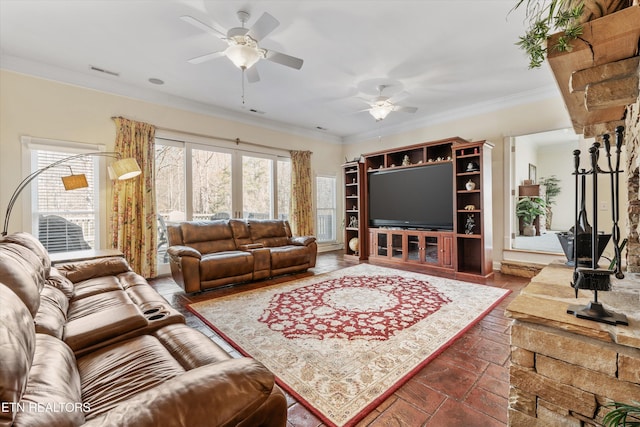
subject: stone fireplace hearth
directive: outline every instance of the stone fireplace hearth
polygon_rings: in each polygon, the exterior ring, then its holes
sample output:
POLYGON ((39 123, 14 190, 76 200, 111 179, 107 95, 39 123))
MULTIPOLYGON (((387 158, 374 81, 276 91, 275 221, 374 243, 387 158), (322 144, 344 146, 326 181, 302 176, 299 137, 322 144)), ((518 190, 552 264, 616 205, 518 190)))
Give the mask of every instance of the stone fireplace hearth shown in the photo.
POLYGON ((574 270, 559 261, 544 268, 506 309, 506 316, 512 318, 509 414, 509 426, 516 427, 538 426, 571 427, 598 425, 607 410, 605 405, 614 401, 630 403, 632 399, 640 400, 640 288, 637 275, 629 274, 622 281, 612 281, 612 292, 599 292, 599 299, 607 308, 626 315, 630 326, 615 326, 582 319, 566 313, 567 306, 576 304, 585 305, 594 298, 591 291, 580 291, 578 300, 570 284, 574 270))

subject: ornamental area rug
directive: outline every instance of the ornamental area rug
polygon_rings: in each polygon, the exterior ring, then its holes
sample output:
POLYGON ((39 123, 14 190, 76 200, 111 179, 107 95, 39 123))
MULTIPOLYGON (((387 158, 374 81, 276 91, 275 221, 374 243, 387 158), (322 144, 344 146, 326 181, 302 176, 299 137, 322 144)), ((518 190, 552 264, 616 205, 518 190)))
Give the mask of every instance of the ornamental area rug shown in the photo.
POLYGON ((259 360, 276 375, 278 384, 305 405, 329 426, 351 426, 361 419, 499 303, 510 292, 503 289, 365 264, 345 269, 191 304, 190 309, 243 354, 259 360))

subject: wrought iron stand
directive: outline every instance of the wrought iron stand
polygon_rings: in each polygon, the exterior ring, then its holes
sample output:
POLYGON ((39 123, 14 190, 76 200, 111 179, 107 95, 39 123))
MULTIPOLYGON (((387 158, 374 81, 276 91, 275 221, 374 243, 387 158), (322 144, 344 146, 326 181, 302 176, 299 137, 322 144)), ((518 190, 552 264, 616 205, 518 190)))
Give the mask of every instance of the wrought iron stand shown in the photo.
POLYGON ((576 220, 574 228, 574 258, 575 262, 572 286, 575 290, 577 298, 579 289, 593 290, 595 299, 585 306, 574 305, 567 307, 567 313, 572 314, 577 317, 614 325, 620 324, 628 326, 628 321, 625 315, 606 310, 598 300, 598 291, 611 291, 610 275, 614 273, 617 278, 624 278, 621 267, 621 253, 619 245, 620 233, 618 224, 619 216, 619 175, 622 171, 620 169, 620 148, 622 144, 622 139, 623 128, 619 126, 616 130, 616 155, 615 168, 612 167, 611 154, 611 147, 608 134, 603 136, 609 169, 608 171, 602 170, 598 165, 598 161, 600 144, 596 142, 589 149, 591 164, 591 170, 579 169, 580 163, 580 150, 574 150, 574 164, 576 179, 576 196, 578 192, 578 176, 581 176, 581 187, 582 199, 580 213, 578 213, 577 195, 575 208, 576 220), (611 184, 612 214, 613 223, 613 241, 615 248, 615 261, 612 269, 600 269, 597 264, 601 254, 600 247, 600 235, 597 230, 598 226, 598 212, 597 208, 598 196, 598 174, 610 174, 611 184), (581 243, 578 232, 580 226, 586 231, 584 224, 588 224, 585 217, 584 196, 587 175, 592 178, 592 220, 590 245, 591 249, 591 267, 579 267, 578 256, 581 252, 579 247, 581 243))

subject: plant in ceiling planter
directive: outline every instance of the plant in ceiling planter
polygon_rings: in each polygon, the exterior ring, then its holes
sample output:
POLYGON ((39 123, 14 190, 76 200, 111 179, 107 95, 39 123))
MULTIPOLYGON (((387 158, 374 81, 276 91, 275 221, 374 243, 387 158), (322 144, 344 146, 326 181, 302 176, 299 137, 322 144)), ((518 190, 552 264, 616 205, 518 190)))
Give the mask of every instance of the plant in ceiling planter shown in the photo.
POLYGON ((640 402, 633 401, 633 404, 627 404, 616 402, 607 406, 614 408, 613 410, 605 415, 602 421, 604 426, 611 427, 617 427, 621 426, 626 427, 640 427, 640 402))
POLYGON ((525 8, 525 17, 526 31, 516 44, 527 53, 530 61, 529 68, 539 68, 544 61, 548 50, 553 49, 560 51, 572 51, 572 42, 582 35, 584 23, 627 7, 631 4, 631 0, 516 0, 516 4, 511 11, 521 8, 525 8), (554 32, 563 32, 554 46, 547 46, 547 40, 554 32))
POLYGON ((516 216, 522 220, 523 226, 523 235, 528 236, 535 236, 536 232, 534 222, 537 217, 545 214, 545 209, 546 205, 544 200, 540 197, 530 197, 526 196, 519 199, 516 205, 516 216))
POLYGON ((548 48, 547 40, 553 32, 563 31, 564 35, 559 38, 557 44, 550 47, 561 51, 570 51, 572 41, 582 34, 583 28, 579 20, 584 10, 584 2, 577 3, 573 0, 518 0, 513 9, 525 7, 525 20, 527 27, 524 36, 520 36, 519 40, 516 44, 525 51, 529 58, 529 68, 538 68, 544 62, 548 48))

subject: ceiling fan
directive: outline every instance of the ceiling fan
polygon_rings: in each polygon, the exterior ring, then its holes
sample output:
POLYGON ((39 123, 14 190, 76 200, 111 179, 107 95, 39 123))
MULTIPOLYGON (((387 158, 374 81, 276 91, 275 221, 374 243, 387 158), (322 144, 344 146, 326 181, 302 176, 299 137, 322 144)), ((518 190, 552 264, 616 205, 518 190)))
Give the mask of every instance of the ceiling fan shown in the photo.
POLYGON ((394 111, 410 113, 414 113, 417 111, 417 107, 400 106, 395 104, 398 99, 407 95, 405 91, 392 97, 383 96, 382 93, 385 88, 389 86, 386 85, 378 85, 377 87, 379 94, 370 104, 370 108, 361 111, 367 111, 378 121, 380 121, 387 117, 390 112, 394 111))
POLYGON ((303 64, 303 60, 280 52, 263 48, 258 45, 260 41, 280 25, 279 21, 271 15, 265 12, 254 24, 250 29, 245 28, 245 24, 250 18, 250 13, 241 10, 236 13, 243 26, 231 28, 226 32, 202 22, 191 16, 181 16, 182 20, 225 41, 229 45, 225 50, 214 52, 190 59, 188 63, 197 64, 226 55, 240 70, 247 71, 247 81, 256 82, 260 80, 259 74, 255 65, 260 59, 264 59, 299 70, 303 64))

